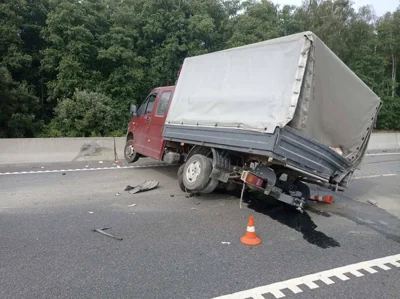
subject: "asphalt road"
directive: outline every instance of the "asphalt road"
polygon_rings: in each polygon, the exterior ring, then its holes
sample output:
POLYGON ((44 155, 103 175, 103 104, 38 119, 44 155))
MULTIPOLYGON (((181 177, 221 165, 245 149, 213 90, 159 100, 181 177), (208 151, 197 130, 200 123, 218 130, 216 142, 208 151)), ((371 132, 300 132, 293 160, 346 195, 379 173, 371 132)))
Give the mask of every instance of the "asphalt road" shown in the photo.
MULTIPOLYGON (((130 168, 108 162, 0 166, 0 298, 211 298, 235 293, 280 282, 290 287, 293 279, 320 272, 346 266, 357 269, 359 263, 400 254, 400 201, 399 197, 400 155, 368 156, 361 170, 349 189, 343 195, 337 196, 334 205, 312 204, 304 214, 286 208, 275 202, 260 203, 249 200, 240 210, 238 197, 224 193, 188 198, 179 190, 176 180, 177 167, 164 165, 143 159, 137 166, 130 168), (256 231, 264 243, 256 247, 246 247, 238 240, 244 233, 249 215, 254 215, 256 231), (138 184, 146 180, 156 180, 161 183, 157 189, 144 193, 133 195, 123 191, 126 186, 138 184), (92 229, 108 227, 108 232, 122 238, 122 242, 97 233, 92 229)), ((400 298, 400 266, 395 263, 380 267, 373 265, 374 275, 361 268, 361 278, 347 273, 348 281, 331 276, 332 284, 316 282, 318 288, 307 283, 299 286, 302 292, 296 294, 288 288, 281 292, 287 298, 400 298)), ((277 298, 272 293, 268 293, 255 298, 277 298)))

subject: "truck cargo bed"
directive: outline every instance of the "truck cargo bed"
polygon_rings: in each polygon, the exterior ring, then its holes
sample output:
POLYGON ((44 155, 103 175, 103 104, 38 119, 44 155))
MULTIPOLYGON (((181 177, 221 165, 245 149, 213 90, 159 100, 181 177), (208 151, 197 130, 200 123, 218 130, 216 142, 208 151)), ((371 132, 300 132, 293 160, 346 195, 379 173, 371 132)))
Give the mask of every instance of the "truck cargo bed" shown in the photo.
POLYGON ((310 177, 318 178, 325 181, 329 181, 331 177, 349 172, 352 168, 352 164, 344 158, 326 146, 321 144, 301 133, 287 126, 282 129, 277 128, 272 134, 252 131, 212 127, 203 127, 179 125, 170 125, 166 124, 164 127, 163 135, 166 140, 171 141, 188 143, 252 154, 272 157, 284 163, 286 167, 305 174, 310 177))

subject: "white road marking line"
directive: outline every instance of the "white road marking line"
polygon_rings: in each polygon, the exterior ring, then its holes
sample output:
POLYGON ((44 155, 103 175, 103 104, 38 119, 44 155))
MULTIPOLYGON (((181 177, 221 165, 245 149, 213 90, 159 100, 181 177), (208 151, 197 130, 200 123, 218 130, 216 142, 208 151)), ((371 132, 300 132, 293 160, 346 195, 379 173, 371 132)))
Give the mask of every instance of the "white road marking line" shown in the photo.
POLYGON ((303 283, 306 285, 311 289, 315 289, 320 287, 319 286, 313 282, 311 281, 303 283))
POLYGON ((383 264, 382 265, 378 265, 376 266, 384 270, 390 270, 391 268, 383 264))
POLYGON ((370 154, 366 154, 366 156, 379 156, 394 155, 400 155, 400 153, 398 152, 394 152, 396 153, 382 153, 370 154))
POLYGON ((164 167, 171 166, 175 166, 173 165, 156 164, 152 165, 128 166, 110 167, 94 168, 70 169, 55 170, 37 171, 28 171, 14 172, 10 172, 0 173, 0 176, 10 175, 31 174, 53 173, 70 172, 90 171, 105 170, 127 169, 144 168, 164 167))
POLYGON ((346 273, 350 273, 357 277, 364 276, 359 270, 364 270, 370 273, 374 273, 379 272, 371 267, 378 267, 385 270, 391 269, 385 265, 389 263, 397 267, 400 267, 400 254, 394 255, 385 257, 353 264, 328 270, 317 273, 270 284, 263 286, 235 293, 213 298, 214 299, 230 299, 263 298, 263 294, 271 294, 277 298, 281 298, 286 295, 281 291, 287 289, 296 294, 302 291, 298 286, 304 284, 306 285, 311 289, 320 287, 314 282, 321 281, 326 284, 333 284, 334 282, 329 277, 335 276, 342 280, 349 280, 350 278, 343 274, 346 273))
POLYGON ((376 269, 370 268, 366 268, 363 270, 365 270, 370 273, 373 274, 379 272, 375 270, 376 269))
POLYGON ((340 280, 345 281, 350 279, 350 278, 343 274, 336 274, 335 276, 339 278, 340 280))
POLYGON ((323 277, 319 279, 321 280, 321 281, 328 285, 336 283, 334 281, 327 277, 323 277))
POLYGON ((291 285, 291 286, 286 287, 292 291, 292 292, 296 294, 302 292, 302 291, 299 287, 295 285, 291 285))
POLYGON ((352 270, 354 271, 350 271, 351 274, 357 277, 361 277, 365 275, 364 274, 356 270, 352 270))
POLYGON ((387 174, 381 174, 377 175, 361 176, 353 178, 356 180, 357 179, 366 179, 370 178, 385 177, 397 176, 397 174, 394 174, 391 173, 387 174))

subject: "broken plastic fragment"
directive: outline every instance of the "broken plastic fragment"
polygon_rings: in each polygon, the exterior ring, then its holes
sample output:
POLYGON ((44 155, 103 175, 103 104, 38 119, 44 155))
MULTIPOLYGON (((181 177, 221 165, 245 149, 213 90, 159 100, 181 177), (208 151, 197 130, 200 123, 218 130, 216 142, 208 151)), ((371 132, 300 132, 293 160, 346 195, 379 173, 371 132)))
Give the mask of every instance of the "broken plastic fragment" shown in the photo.
POLYGON ((128 207, 135 207, 137 205, 135 204, 130 204, 132 205, 128 205, 128 207))
POLYGON ((104 231, 110 229, 108 228, 103 228, 101 229, 94 229, 93 231, 115 239, 122 241, 123 239, 119 237, 117 237, 109 233, 108 233, 104 231))
POLYGON ((138 185, 134 187, 128 185, 125 189, 125 191, 129 191, 129 193, 134 194, 141 192, 148 191, 154 189, 158 186, 159 182, 155 181, 146 181, 140 185, 138 185))
POLYGON ((126 187, 124 191, 129 191, 135 188, 129 185, 127 186, 126 187))
POLYGON ((225 241, 221 242, 223 244, 230 245, 230 242, 223 242, 225 241))

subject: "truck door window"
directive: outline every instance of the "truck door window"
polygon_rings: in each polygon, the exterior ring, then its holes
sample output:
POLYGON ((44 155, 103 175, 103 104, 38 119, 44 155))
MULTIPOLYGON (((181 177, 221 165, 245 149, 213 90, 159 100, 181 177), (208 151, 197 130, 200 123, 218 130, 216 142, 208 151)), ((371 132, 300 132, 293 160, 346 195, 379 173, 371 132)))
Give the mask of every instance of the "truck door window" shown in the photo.
POLYGON ((171 94, 170 90, 165 92, 164 91, 161 95, 157 109, 156 114, 161 116, 165 115, 165 114, 167 110, 171 94))
POLYGON ((153 94, 149 96, 148 102, 146 110, 146 113, 144 114, 148 114, 152 112, 154 107, 155 101, 157 94, 153 94))
POLYGON ((148 96, 139 108, 137 112, 137 115, 140 116, 144 115, 145 110, 150 96, 149 97, 148 96))

